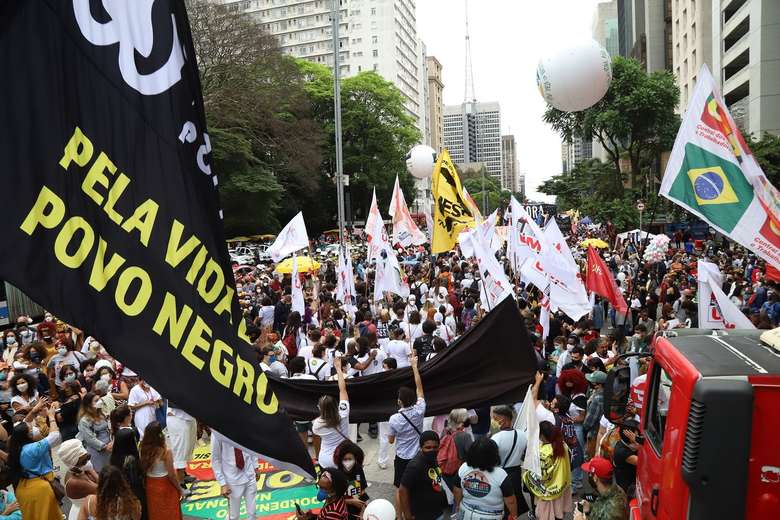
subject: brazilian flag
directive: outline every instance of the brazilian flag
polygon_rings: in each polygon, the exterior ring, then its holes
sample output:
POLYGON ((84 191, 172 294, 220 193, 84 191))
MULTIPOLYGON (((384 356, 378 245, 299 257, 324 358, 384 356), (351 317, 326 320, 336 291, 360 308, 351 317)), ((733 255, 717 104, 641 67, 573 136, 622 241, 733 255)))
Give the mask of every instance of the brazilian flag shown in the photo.
POLYGON ((712 224, 727 232, 731 232, 745 213, 752 201, 754 195, 753 188, 744 175, 740 167, 734 163, 707 151, 689 142, 685 147, 685 155, 682 165, 670 190, 668 196, 702 215, 712 224))

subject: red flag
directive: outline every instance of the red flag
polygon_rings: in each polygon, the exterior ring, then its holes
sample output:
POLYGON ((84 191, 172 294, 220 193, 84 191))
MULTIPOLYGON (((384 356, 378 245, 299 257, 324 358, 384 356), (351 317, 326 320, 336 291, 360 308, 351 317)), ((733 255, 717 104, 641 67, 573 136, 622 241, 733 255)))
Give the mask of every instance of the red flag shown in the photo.
POLYGON ((586 289, 605 298, 606 298, 619 314, 626 314, 628 307, 612 275, 604 261, 593 247, 589 245, 587 254, 588 260, 588 269, 586 279, 586 289))

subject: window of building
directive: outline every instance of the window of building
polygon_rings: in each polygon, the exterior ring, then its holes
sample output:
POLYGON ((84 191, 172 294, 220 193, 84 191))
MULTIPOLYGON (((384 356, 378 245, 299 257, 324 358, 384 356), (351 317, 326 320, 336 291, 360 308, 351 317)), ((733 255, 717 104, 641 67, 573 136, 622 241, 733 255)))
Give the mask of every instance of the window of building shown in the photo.
POLYGON ((372 35, 372 42, 373 44, 377 44, 378 42, 378 36, 374 35, 373 37, 372 35))
POLYGON ((379 53, 377 49, 374 49, 372 52, 373 57, 378 57, 379 55, 379 53))
POLYGON ((695 48, 692 52, 691 57, 691 65, 695 71, 698 67, 697 60, 697 54, 695 48))
POLYGON ((376 63, 373 64, 373 69, 374 71, 378 71, 378 64, 376 63))
POLYGON ((371 10, 371 15, 373 16, 377 14, 377 11, 375 7, 372 7, 371 10))

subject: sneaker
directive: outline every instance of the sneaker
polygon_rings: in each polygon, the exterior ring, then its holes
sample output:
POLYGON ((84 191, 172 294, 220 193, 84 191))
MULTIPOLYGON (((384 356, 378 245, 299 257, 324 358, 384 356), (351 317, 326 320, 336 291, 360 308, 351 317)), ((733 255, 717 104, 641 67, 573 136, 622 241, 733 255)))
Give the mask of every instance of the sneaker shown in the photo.
POLYGON ((356 438, 357 442, 361 442, 363 441, 363 437, 358 433, 356 438))

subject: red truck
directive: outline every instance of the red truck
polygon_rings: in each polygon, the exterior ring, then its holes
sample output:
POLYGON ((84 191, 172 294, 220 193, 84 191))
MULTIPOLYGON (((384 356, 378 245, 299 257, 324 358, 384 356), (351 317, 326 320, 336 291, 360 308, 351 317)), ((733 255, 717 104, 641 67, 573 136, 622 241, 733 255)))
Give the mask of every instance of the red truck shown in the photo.
MULTIPOLYGON (((641 420, 641 432, 644 438, 638 457, 636 498, 632 503, 632 520, 693 520, 738 519, 759 520, 780 519, 780 349, 780 335, 758 331, 718 331, 683 329, 677 332, 656 335, 649 354, 652 358, 648 368, 641 420)), ((611 371, 605 389, 605 411, 609 419, 617 423, 625 414, 629 396, 631 379, 628 366, 611 371)))

